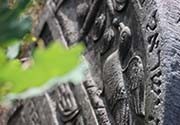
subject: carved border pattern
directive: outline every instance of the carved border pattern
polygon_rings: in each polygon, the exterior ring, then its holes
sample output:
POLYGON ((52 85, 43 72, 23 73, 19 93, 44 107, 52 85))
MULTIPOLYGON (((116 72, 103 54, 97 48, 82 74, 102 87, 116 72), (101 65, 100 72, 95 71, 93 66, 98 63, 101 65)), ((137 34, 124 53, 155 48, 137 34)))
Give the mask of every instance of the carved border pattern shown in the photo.
POLYGON ((105 105, 102 98, 100 96, 102 92, 102 91, 97 88, 96 83, 93 83, 95 82, 88 80, 90 81, 85 81, 84 84, 85 87, 89 96, 93 109, 94 108, 96 116, 98 120, 100 125, 111 125, 110 119, 109 119, 106 108, 105 109, 105 105))
POLYGON ((154 122, 154 124, 159 125, 161 121, 160 122, 160 118, 156 117, 158 116, 157 112, 157 108, 160 107, 161 103, 161 99, 160 96, 162 91, 161 88, 161 83, 162 85, 161 79, 161 75, 162 75, 160 67, 160 52, 161 54, 160 45, 159 47, 160 42, 159 38, 160 34, 157 31, 158 28, 157 23, 158 23, 157 18, 157 10, 155 9, 152 13, 150 17, 149 16, 149 21, 147 25, 146 24, 146 29, 149 34, 150 34, 147 39, 148 43, 148 49, 147 49, 149 56, 149 60, 153 60, 154 63, 149 64, 150 66, 149 68, 151 76, 150 79, 152 92, 155 96, 154 107, 154 112, 156 112, 156 116, 155 118, 153 114, 148 116, 149 123, 150 122, 154 122))

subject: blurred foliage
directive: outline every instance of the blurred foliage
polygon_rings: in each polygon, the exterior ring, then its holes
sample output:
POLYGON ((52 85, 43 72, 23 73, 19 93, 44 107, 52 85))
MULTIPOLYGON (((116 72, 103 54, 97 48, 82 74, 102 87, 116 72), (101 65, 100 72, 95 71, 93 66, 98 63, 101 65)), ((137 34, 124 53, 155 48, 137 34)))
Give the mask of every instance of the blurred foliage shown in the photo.
POLYGON ((69 49, 66 48, 57 42, 55 42, 45 49, 43 41, 36 38, 30 34, 31 28, 31 20, 26 16, 31 13, 34 7, 38 0, 32 0, 30 3, 30 0, 9 0, 13 3, 8 4, 8 0, 0 0, 0 100, 5 96, 10 93, 19 93, 33 87, 41 85, 45 83, 50 79, 54 77, 62 77, 67 74, 79 64, 80 64, 80 55, 83 50, 83 46, 79 44, 69 49), (37 49, 33 50, 29 47, 35 43, 37 44, 37 49))
POLYGON ((43 10, 43 6, 44 7, 47 0, 31 0, 31 1, 28 6, 24 13, 24 15, 29 15, 31 17, 32 21, 32 30, 33 32, 35 28, 38 24, 38 21, 43 10))
POLYGON ((29 58, 22 66, 20 60, 15 59, 13 60, 8 60, 6 57, 5 53, 1 48, 0 51, 0 85, 1 87, 0 92, 1 96, 4 95, 8 94, 9 92, 14 93, 22 92, 23 91, 29 88, 42 85, 43 84, 51 78, 53 77, 62 76, 66 74, 76 67, 80 62, 80 55, 83 49, 83 45, 79 45, 75 46, 69 50, 63 47, 63 46, 56 42, 48 47, 47 49, 41 48, 36 50, 33 55, 33 59, 29 58), (28 67, 26 66, 24 65, 28 65, 28 67))
POLYGON ((30 0, 16 0, 16 4, 11 8, 9 7, 8 0, 0 0, 0 44, 6 42, 7 42, 13 39, 19 39, 23 37, 27 32, 30 32, 31 23, 30 18, 24 16, 20 16, 23 11, 27 6, 30 0))

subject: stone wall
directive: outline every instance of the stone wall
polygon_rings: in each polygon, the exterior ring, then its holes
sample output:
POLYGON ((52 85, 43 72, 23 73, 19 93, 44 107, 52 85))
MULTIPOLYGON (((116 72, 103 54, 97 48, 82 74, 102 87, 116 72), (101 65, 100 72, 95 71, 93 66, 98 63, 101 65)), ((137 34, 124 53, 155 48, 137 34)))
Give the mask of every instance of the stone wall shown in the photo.
POLYGON ((89 73, 86 80, 77 86, 74 86, 73 83, 67 83, 56 87, 41 96, 18 101, 11 111, 9 116, 8 125, 59 125, 63 124, 92 125, 166 125, 176 125, 180 124, 180 70, 179 66, 180 62, 180 11, 180 2, 177 0, 75 0, 49 0, 45 7, 35 33, 36 37, 41 37, 47 43, 52 40, 60 40, 67 47, 78 42, 83 41, 86 47, 86 50, 83 55, 89 64, 89 73))

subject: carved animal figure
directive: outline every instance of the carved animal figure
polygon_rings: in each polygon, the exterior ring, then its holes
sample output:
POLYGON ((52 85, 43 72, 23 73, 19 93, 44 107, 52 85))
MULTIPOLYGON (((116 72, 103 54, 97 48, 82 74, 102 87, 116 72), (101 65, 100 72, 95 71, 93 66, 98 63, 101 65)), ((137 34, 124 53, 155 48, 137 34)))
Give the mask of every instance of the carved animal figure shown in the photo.
POLYGON ((107 58, 103 67, 103 74, 104 92, 108 104, 108 108, 109 108, 115 120, 115 124, 120 125, 129 125, 129 107, 127 95, 125 88, 124 82, 122 74, 122 70, 119 59, 119 55, 118 50, 114 52, 107 58))
MULTIPOLYGON (((85 45, 85 57, 89 63, 89 68, 88 72, 91 71, 91 84, 82 84, 80 89, 76 90, 72 89, 74 97, 83 93, 82 100, 76 101, 77 105, 73 103, 73 108, 67 111, 65 110, 68 106, 64 106, 62 102, 57 102, 61 108, 59 111, 62 115, 70 118, 75 115, 80 103, 84 109, 92 112, 87 112, 82 118, 85 124, 92 125, 87 119, 92 118, 93 124, 104 124, 155 125, 180 125, 180 83, 180 34, 180 0, 58 0, 48 0, 45 8, 43 12, 42 17, 35 33, 37 37, 43 38, 45 42, 55 39, 60 39, 67 47, 71 45, 82 41, 85 45), (88 104, 88 108, 82 105, 88 104)), ((41 108, 30 108, 27 110, 24 102, 21 107, 10 118, 10 123, 15 125, 21 123, 28 123, 22 114, 32 109, 35 110, 32 119, 39 124, 48 124, 39 119, 40 115, 36 113, 39 109, 42 114, 41 108), (18 122, 22 120, 24 122, 18 122)), ((68 100, 72 100, 73 96, 69 97, 63 96, 62 99, 66 99, 65 104, 68 104, 68 100)), ((52 108, 42 102, 48 111, 52 108)), ((37 106, 33 102, 33 107, 37 106)), ((48 119, 54 119, 54 116, 48 119)), ((88 77, 85 81, 89 81, 88 77)))

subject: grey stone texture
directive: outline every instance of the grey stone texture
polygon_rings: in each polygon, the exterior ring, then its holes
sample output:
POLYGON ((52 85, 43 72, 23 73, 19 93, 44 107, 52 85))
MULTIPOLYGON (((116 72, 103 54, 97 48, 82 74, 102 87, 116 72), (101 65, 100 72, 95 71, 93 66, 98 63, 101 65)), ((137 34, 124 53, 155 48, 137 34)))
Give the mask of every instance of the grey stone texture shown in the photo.
POLYGON ((48 0, 34 35, 42 38, 47 45, 52 40, 60 40, 67 47, 82 41, 84 42, 86 49, 83 55, 89 64, 87 79, 75 87, 72 83, 68 83, 57 86, 47 92, 42 96, 31 98, 24 100, 18 100, 10 111, 8 120, 7 121, 8 125, 75 125, 165 125, 180 125, 180 0, 58 0, 48 0))

